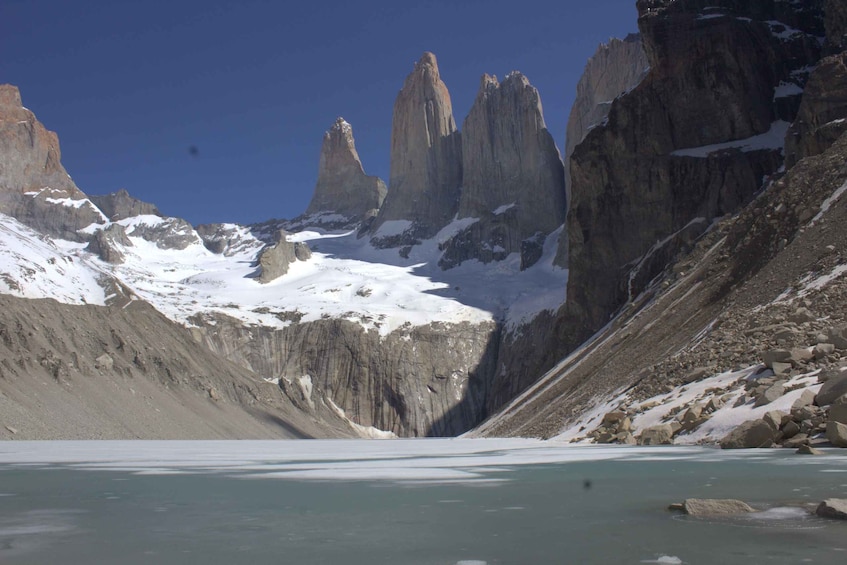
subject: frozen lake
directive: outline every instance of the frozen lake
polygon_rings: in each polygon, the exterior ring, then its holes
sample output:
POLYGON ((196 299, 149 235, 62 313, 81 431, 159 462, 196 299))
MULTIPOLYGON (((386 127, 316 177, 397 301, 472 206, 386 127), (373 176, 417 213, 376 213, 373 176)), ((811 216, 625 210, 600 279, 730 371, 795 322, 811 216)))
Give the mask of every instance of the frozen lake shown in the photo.
POLYGON ((809 516, 802 507, 832 497, 847 498, 847 457, 835 449, 820 457, 800 457, 787 450, 727 451, 690 447, 653 448, 587 447, 527 440, 112 442, 0 442, 0 563, 135 564, 234 563, 468 565, 494 564, 641 563, 780 563, 841 563, 847 561, 847 523, 825 521, 809 516), (668 513, 667 504, 689 497, 740 498, 765 511, 741 518, 703 520, 668 513))

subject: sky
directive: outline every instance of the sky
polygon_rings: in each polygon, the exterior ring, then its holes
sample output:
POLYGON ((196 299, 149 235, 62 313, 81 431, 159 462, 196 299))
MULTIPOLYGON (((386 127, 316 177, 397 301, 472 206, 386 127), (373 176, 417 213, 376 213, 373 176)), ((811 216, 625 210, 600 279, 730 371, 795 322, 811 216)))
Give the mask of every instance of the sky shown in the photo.
POLYGON ((164 214, 185 218, 194 224, 216 222, 252 223, 274 218, 292 218, 304 212, 314 189, 323 134, 340 115, 352 124, 357 149, 366 172, 388 180, 392 108, 404 79, 424 51, 434 51, 460 127, 474 100, 483 72, 502 77, 514 69, 524 73, 541 94, 547 125, 562 150, 566 123, 584 65, 600 43, 637 31, 635 0, 564 1, 560 0, 386 0, 290 2, 286 0, 167 0, 127 1, 3 0, 0 4, 0 82, 19 86, 24 103, 48 129, 59 133, 63 164, 78 185, 87 194, 105 194, 125 187, 136 198, 155 203, 164 214))

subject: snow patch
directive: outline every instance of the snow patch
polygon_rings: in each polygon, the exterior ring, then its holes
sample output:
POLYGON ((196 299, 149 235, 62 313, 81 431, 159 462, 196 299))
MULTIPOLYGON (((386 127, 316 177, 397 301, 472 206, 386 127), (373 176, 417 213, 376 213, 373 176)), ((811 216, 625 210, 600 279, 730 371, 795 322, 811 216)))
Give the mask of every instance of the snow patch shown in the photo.
POLYGON ((745 152, 760 150, 773 150, 783 148, 785 136, 791 124, 785 121, 776 121, 771 126, 768 132, 749 138, 705 146, 683 149, 672 152, 671 155, 685 157, 706 158, 714 153, 727 150, 738 150, 745 152))

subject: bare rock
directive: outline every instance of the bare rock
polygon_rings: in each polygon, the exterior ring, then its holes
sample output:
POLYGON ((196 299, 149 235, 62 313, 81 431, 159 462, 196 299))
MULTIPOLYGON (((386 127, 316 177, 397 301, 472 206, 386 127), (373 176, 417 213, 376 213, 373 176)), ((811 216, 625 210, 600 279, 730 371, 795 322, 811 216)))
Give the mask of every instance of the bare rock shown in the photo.
POLYGON ((825 453, 818 449, 808 445, 802 445, 797 449, 796 453, 800 455, 824 455, 825 453))
POLYGON ((814 404, 815 392, 808 389, 803 391, 799 398, 792 403, 791 411, 793 412, 801 408, 814 404))
POLYGON ((847 499, 826 499, 820 503, 815 512, 820 517, 832 519, 847 520, 847 499))
POLYGON ((769 424, 762 420, 754 420, 743 423, 719 441, 722 449, 768 448, 772 446, 776 435, 776 430, 769 424))
POLYGON ((412 243, 418 238, 431 236, 452 220, 456 213, 462 179, 462 158, 461 139, 453 116, 451 99, 446 86, 441 79, 435 55, 427 51, 421 58, 407 77, 396 99, 393 111, 389 191, 370 230, 379 243, 379 229, 388 221, 411 221, 411 226, 402 234, 394 234, 389 238, 382 238, 382 244, 389 246, 412 243))
POLYGON ((458 211, 458 218, 478 218, 477 222, 444 244, 443 267, 450 267, 470 258, 486 262, 515 253, 522 253, 522 267, 527 268, 537 261, 545 237, 563 224, 566 216, 566 197, 564 167, 554 139, 546 127, 539 93, 522 73, 512 72, 500 83, 495 76, 483 75, 478 93, 462 128, 462 185, 458 211))
POLYGON ((317 182, 312 199, 306 211, 307 216, 321 213, 338 214, 347 218, 359 220, 379 209, 386 195, 387 190, 383 181, 377 177, 366 175, 356 149, 351 125, 339 116, 333 125, 324 135, 319 165, 317 182))
POLYGON ((769 350, 763 352, 762 355, 763 364, 767 367, 773 369, 774 363, 788 363, 791 358, 791 353, 789 350, 781 349, 769 350))
POLYGON ((766 389, 760 396, 757 397, 754 407, 758 407, 768 404, 782 397, 785 393, 785 387, 781 384, 776 384, 766 389))
POLYGON ((828 343, 819 343, 813 347, 813 355, 816 360, 820 360, 825 358, 835 352, 835 348, 834 344, 828 343))
POLYGON ((109 372, 113 369, 114 361, 112 357, 105 353, 95 359, 95 368, 101 371, 105 372, 109 372))
POLYGON ((831 373, 830 378, 826 380, 821 388, 818 392, 815 398, 815 404, 818 406, 827 406, 840 397, 847 393, 847 372, 838 371, 831 373))
POLYGON ((102 260, 108 263, 117 264, 123 263, 125 258, 120 246, 127 247, 131 247, 132 243, 127 236, 124 226, 117 224, 110 224, 104 229, 97 231, 92 239, 87 246, 86 250, 97 255, 102 260))
POLYGON ((834 446, 843 448, 847 446, 847 425, 834 421, 829 421, 826 426, 826 437, 834 446))
POLYGON ((277 243, 267 247, 260 253, 258 261, 260 270, 258 278, 260 283, 268 283, 284 275, 288 272, 291 263, 298 260, 305 261, 311 257, 311 250, 305 242, 289 242, 286 238, 286 233, 281 230, 277 237, 277 243))
POLYGON ((683 510, 687 515, 696 516, 708 516, 731 515, 742 514, 756 511, 743 501, 732 499, 686 499, 683 503, 683 510))
MULTIPOLYGON (((847 425, 847 404, 835 402, 831 404, 827 414, 827 419, 830 421, 834 421, 843 424, 847 425)), ((847 397, 840 397, 843 398, 847 398, 847 397)))
POLYGON ((114 222, 124 219, 141 215, 150 215, 161 216, 159 209, 153 204, 142 201, 133 197, 125 189, 121 189, 116 192, 105 195, 95 195, 88 198, 104 213, 109 220, 114 222))
POLYGON ((673 436, 675 432, 673 428, 670 424, 659 424, 661 425, 654 426, 644 429, 638 439, 639 445, 658 445, 673 444, 673 436))

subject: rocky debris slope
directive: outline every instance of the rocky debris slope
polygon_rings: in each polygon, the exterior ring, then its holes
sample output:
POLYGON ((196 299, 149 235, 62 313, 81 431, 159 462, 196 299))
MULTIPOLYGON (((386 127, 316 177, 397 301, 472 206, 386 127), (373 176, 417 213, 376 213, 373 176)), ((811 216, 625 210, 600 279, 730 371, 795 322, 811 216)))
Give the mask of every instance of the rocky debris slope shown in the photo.
POLYGON ((340 116, 333 125, 324 135, 319 165, 317 182, 312 199, 306 211, 306 216, 329 216, 329 218, 312 218, 310 222, 326 223, 326 220, 336 221, 334 216, 339 215, 348 221, 360 222, 365 218, 374 216, 382 204, 387 190, 383 181, 377 177, 366 175, 356 149, 351 125, 340 116))
POLYGON ((370 231, 375 243, 390 247, 410 244, 421 238, 429 238, 455 217, 462 176, 462 160, 461 137, 454 120, 449 92, 441 79, 435 55, 427 51, 421 58, 407 77, 395 101, 392 126, 389 191, 370 231))
POLYGON ((39 122, 31 111, 23 107, 19 90, 14 85, 0 85, 0 212, 7 214, 36 229, 71 240, 79 240, 78 229, 104 220, 103 215, 76 186, 61 164, 59 142, 56 133, 49 131, 39 122))
POLYGON ((142 201, 131 196, 124 188, 108 195, 92 196, 88 197, 103 213, 109 221, 117 221, 140 215, 147 215, 162 216, 158 208, 153 204, 142 201))
POLYGON ((459 199, 458 218, 474 218, 478 220, 443 244, 442 266, 448 268, 469 259, 478 259, 484 262, 505 259, 510 253, 520 253, 524 269, 540 258, 544 238, 564 223, 566 206, 564 171, 558 149, 544 122, 540 97, 537 91, 521 73, 513 72, 499 84, 495 76, 483 75, 475 102, 463 124, 462 151, 462 187, 459 199))
POLYGON ((69 306, 50 300, 32 300, 0 295, 0 439, 183 439, 353 437, 359 433, 329 405, 321 401, 310 407, 297 387, 281 388, 214 354, 194 340, 186 329, 170 322, 149 305, 137 300, 120 302, 111 307, 69 306))

